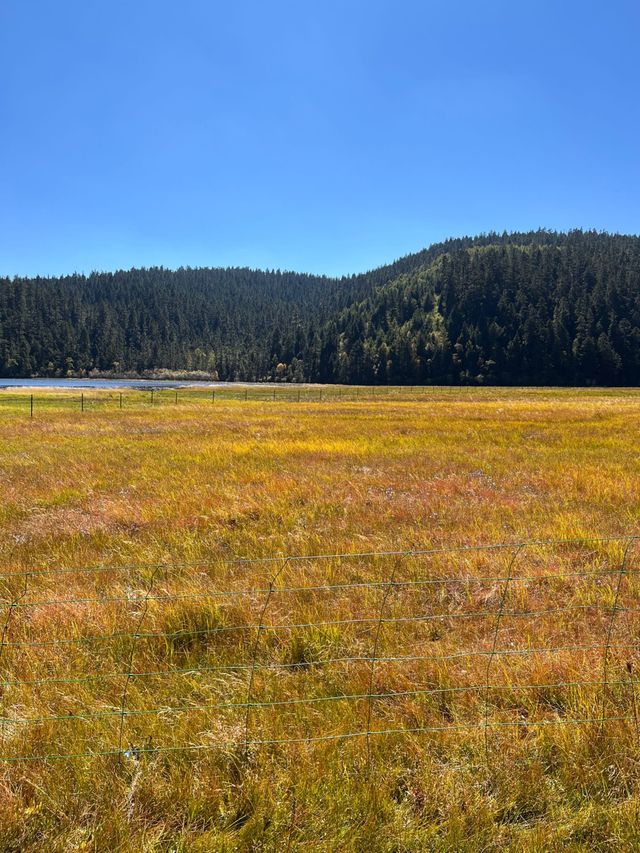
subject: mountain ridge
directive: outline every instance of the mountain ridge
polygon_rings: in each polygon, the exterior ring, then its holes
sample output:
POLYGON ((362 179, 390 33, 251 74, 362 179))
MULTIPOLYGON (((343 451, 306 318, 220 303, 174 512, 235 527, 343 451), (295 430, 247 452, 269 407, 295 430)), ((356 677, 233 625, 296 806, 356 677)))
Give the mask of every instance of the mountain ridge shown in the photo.
POLYGON ((448 239, 369 271, 340 278, 245 268, 182 267, 175 270, 155 267, 68 276, 0 279, 0 375, 84 375, 90 371, 142 373, 153 369, 203 370, 222 379, 419 384, 640 384, 640 237, 579 229, 563 232, 540 229, 528 232, 506 232, 448 239))

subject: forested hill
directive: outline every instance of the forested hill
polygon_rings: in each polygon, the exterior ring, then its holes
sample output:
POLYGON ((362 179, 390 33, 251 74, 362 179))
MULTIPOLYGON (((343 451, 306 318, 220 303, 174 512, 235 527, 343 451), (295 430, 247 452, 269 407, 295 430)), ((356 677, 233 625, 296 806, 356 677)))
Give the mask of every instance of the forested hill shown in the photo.
POLYGON ((245 269, 145 269, 58 278, 0 279, 0 376, 85 374, 92 371, 141 374, 149 370, 205 371, 222 379, 377 383, 640 384, 640 238, 574 230, 567 234, 539 231, 450 240, 365 274, 337 279, 277 271, 262 272, 245 269))

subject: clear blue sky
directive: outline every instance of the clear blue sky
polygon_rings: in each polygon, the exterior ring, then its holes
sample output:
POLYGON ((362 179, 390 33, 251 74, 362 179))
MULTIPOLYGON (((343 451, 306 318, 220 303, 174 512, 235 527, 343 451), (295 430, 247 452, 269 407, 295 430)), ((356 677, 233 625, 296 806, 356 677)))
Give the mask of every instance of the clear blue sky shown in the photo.
POLYGON ((243 265, 338 274, 365 270, 449 236, 507 229, 590 227, 636 233, 640 231, 640 8, 638 0, 438 1, 276 0, 0 0, 0 274, 55 274, 146 265, 243 265))

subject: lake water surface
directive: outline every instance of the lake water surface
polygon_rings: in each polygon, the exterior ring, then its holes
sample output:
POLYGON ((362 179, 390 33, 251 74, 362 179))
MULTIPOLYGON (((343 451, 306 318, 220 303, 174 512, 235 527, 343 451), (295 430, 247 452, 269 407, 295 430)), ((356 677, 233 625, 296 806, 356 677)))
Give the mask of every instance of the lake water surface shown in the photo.
MULTIPOLYGON (((113 379, 69 378, 0 378, 0 389, 15 388, 106 389, 122 389, 126 388, 139 389, 153 389, 189 387, 200 387, 205 388, 226 386, 231 383, 209 381, 146 379, 113 379)), ((240 383, 244 385, 253 385, 259 383, 240 383)))

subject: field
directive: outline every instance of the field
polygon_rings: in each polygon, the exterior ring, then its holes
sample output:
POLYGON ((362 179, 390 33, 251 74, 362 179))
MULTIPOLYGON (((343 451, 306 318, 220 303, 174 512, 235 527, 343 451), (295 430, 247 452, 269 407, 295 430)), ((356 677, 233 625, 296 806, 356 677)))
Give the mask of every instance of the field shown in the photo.
POLYGON ((639 608, 640 416, 640 391, 617 389, 298 389, 220 391, 215 399, 193 393, 138 394, 37 392, 32 418, 29 392, 0 392, 0 559, 2 576, 0 849, 8 851, 465 850, 600 850, 640 848, 639 608))

